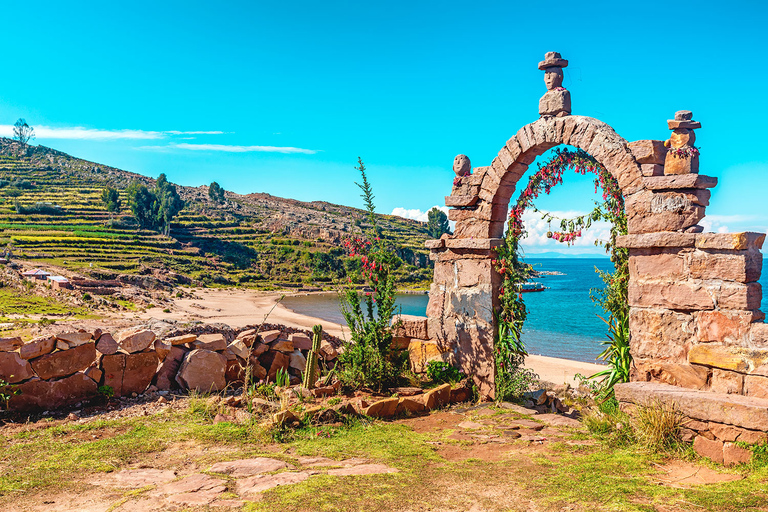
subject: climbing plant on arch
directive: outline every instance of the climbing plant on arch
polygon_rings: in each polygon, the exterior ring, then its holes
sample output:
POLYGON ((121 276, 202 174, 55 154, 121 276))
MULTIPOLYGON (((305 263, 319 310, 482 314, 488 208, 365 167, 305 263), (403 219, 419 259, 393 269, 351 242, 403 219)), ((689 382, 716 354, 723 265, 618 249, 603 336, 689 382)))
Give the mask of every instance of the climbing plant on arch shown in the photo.
POLYGON ((499 297, 500 305, 497 315, 498 328, 495 341, 495 352, 497 398, 503 398, 506 393, 512 390, 515 373, 521 365, 525 350, 521 335, 527 312, 522 293, 523 286, 533 271, 521 258, 520 241, 526 234, 522 216, 528 208, 538 212, 533 201, 542 194, 549 194, 553 187, 562 183, 564 171, 570 169, 581 175, 594 174, 595 191, 602 190, 603 201, 587 214, 569 219, 559 219, 546 212, 540 212, 545 220, 560 222, 560 231, 548 232, 549 237, 569 245, 582 236, 582 230, 589 228, 596 221, 608 221, 611 225, 611 239, 599 242, 610 254, 615 269, 614 273, 600 272, 606 287, 592 296, 609 314, 610 340, 600 357, 610 364, 609 369, 596 375, 603 378, 603 388, 607 394, 615 383, 628 381, 631 358, 629 351, 627 290, 628 280, 628 250, 616 246, 616 238, 627 233, 627 223, 622 192, 615 178, 595 159, 584 150, 555 149, 554 156, 531 176, 525 189, 521 191, 509 214, 508 227, 503 244, 496 249, 498 256, 492 263, 503 279, 499 297))

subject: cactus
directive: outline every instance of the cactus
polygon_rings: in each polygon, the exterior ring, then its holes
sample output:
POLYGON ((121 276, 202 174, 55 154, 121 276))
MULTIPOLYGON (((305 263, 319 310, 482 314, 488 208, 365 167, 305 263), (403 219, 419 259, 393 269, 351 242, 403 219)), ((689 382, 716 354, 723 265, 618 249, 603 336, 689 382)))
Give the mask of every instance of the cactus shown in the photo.
POLYGON ((312 330, 313 332, 313 336, 312 347, 308 355, 304 375, 303 387, 309 389, 313 388, 317 379, 318 354, 322 337, 322 325, 315 325, 312 330))

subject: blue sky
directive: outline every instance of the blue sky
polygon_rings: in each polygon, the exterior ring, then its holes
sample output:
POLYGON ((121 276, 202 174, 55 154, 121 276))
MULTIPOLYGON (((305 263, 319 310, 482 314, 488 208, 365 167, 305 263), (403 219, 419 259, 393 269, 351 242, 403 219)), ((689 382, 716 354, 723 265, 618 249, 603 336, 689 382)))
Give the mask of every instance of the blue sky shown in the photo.
MULTIPOLYGON (((704 127, 697 134, 702 173, 719 177, 707 216, 708 229, 768 230, 768 158, 763 151, 768 130, 762 119, 766 77, 764 23, 768 9, 764 2, 641 3, 588 2, 278 2, 134 2, 5 2, 0 73, 0 125, 10 125, 21 116, 38 129, 37 142, 95 161, 152 176, 165 172, 173 182, 194 186, 217 181, 226 189, 361 206, 354 167, 359 155, 368 165, 380 213, 396 210, 415 216, 443 202, 451 187, 453 156, 467 153, 475 166, 488 165, 502 145, 521 126, 538 118, 537 101, 545 90, 537 65, 546 51, 560 51, 569 61, 564 84, 572 93, 573 113, 596 117, 612 125, 626 140, 669 138, 666 123, 676 110, 689 109, 704 127)), ((594 196, 589 184, 573 175, 539 206, 562 212, 587 211, 594 196)), ((531 242, 530 252, 563 248, 531 242)))

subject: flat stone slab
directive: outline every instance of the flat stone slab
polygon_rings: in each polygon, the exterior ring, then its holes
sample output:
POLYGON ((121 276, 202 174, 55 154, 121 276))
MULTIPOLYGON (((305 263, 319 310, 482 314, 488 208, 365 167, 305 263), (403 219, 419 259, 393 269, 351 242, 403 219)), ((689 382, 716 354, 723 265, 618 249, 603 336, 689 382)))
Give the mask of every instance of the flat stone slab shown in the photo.
POLYGON ((546 425, 543 423, 539 423, 535 421, 524 419, 517 420, 512 420, 507 423, 504 423, 501 427, 511 428, 516 429, 522 428, 529 429, 536 431, 542 430, 546 425))
POLYGON ((349 467, 369 463, 368 459, 356 458, 352 458, 339 461, 323 457, 299 457, 298 461, 302 466, 313 467, 349 467))
POLYGON ((739 395, 717 393, 677 387, 665 384, 650 382, 632 382, 619 384, 614 387, 617 401, 641 405, 651 403, 656 400, 675 403, 682 414, 693 419, 732 425, 751 430, 768 431, 768 399, 764 399, 739 395))
POLYGON ((360 475, 383 474, 396 473, 400 471, 395 468, 389 467, 383 464, 362 464, 359 465, 343 468, 329 470, 327 474, 334 476, 347 476, 360 475))
POLYGON ((681 175, 675 175, 644 177, 643 183, 646 188, 650 190, 669 190, 680 189, 703 188, 711 188, 716 186, 718 182, 717 177, 711 177, 699 174, 685 174, 681 175))
POLYGON ((581 422, 575 419, 569 417, 556 414, 541 414, 536 416, 537 420, 539 420, 551 426, 560 426, 578 428, 582 426, 581 422))
POLYGON ((224 462, 220 462, 215 464, 209 468, 210 472, 227 474, 235 478, 247 477, 263 473, 276 471, 288 468, 287 462, 269 458, 253 458, 224 462))
POLYGON ((94 485, 105 486, 128 487, 143 487, 149 485, 161 485, 172 481, 176 479, 176 475, 174 471, 170 470, 150 469, 131 469, 108 474, 103 477, 88 482, 94 485))
POLYGON ((258 475, 237 481, 236 486, 236 493, 242 497, 255 496, 262 492, 279 486, 296 484, 304 481, 318 472, 310 471, 304 471, 300 472, 287 472, 270 475, 258 475))
POLYGON ((530 409, 513 403, 507 402, 502 402, 498 405, 502 408, 524 415, 536 415, 537 411, 534 409, 530 409))
POLYGON ((158 492, 165 494, 171 494, 194 493, 202 491, 222 493, 226 488, 223 480, 206 474, 193 474, 176 481, 170 482, 163 485, 158 488, 158 492))
POLYGON ((464 421, 460 423, 457 426, 462 429, 479 429, 484 428, 487 426, 481 423, 470 421, 464 421))

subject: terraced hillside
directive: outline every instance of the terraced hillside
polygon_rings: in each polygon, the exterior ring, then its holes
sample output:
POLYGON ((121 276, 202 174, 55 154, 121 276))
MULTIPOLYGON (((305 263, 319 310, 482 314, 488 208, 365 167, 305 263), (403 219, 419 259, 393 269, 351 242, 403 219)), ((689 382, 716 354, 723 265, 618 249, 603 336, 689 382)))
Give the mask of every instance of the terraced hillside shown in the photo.
MULTIPOLYGON (((187 205, 173 222, 169 238, 152 231, 138 229, 128 210, 124 189, 136 179, 152 187, 154 179, 79 159, 42 146, 30 147, 23 157, 15 141, 0 138, 0 252, 8 247, 15 256, 56 265, 80 274, 103 278, 124 274, 139 276, 151 275, 168 283, 237 284, 262 288, 310 286, 327 286, 338 281, 358 280, 359 261, 345 256, 341 247, 343 238, 360 234, 365 226, 365 211, 322 202, 302 202, 258 193, 243 195, 226 192, 226 202, 217 204, 208 199, 208 187, 176 187, 187 205), (121 213, 111 217, 102 204, 101 192, 107 184, 119 189, 124 204, 121 213)), ((403 286, 422 286, 432 277, 423 243, 428 237, 424 223, 383 215, 378 218, 389 241, 403 260, 397 275, 403 286)))

